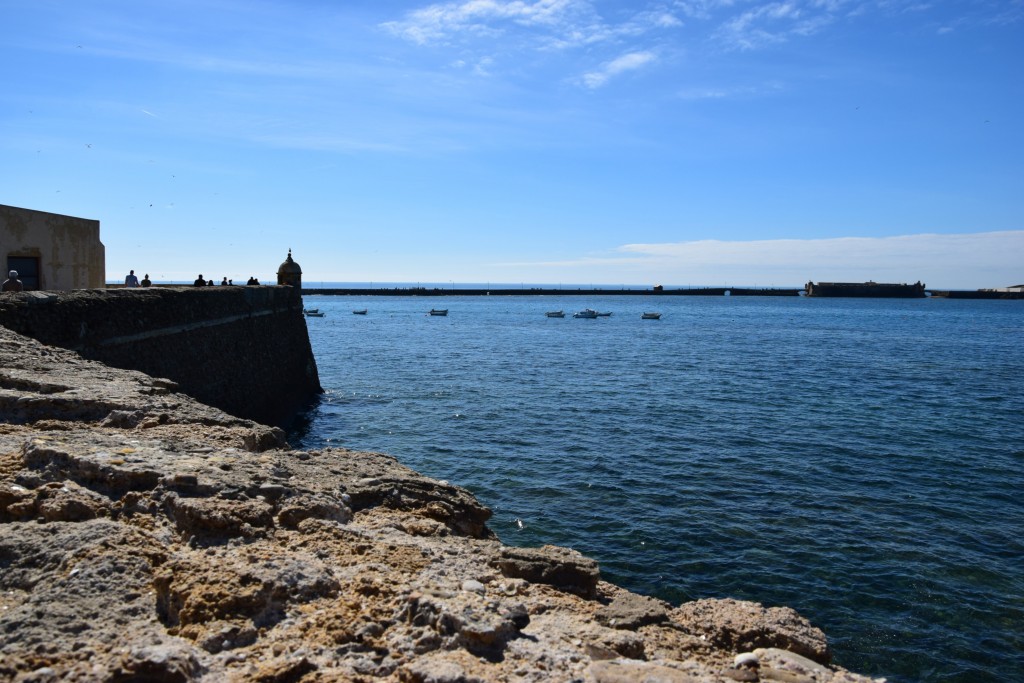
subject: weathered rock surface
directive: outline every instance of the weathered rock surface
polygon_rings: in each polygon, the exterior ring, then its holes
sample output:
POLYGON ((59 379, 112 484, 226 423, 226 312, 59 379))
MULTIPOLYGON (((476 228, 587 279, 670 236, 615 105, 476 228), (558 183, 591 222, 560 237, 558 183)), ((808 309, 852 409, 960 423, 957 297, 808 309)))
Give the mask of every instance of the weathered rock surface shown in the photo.
POLYGON ((449 683, 475 681, 698 681, 773 680, 849 683, 870 680, 829 666, 824 635, 792 611, 733 601, 704 600, 676 607, 601 582, 596 564, 569 549, 502 546, 486 526, 490 512, 464 490, 417 474, 386 455, 339 450, 291 451, 277 430, 235 418, 177 393, 172 383, 86 361, 70 352, 47 347, 0 328, 0 679, 18 681, 393 681, 407 683, 449 683))

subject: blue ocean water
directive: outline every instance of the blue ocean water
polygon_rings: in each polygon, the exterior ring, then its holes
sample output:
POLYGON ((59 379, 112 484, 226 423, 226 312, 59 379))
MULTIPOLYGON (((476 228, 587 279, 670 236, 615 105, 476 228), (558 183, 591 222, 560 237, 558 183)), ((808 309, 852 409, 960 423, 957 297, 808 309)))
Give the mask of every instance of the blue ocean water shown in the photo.
POLYGON ((838 664, 895 681, 1024 681, 1024 339, 1024 302, 723 297, 306 297, 305 304, 327 314, 307 321, 325 395, 289 438, 309 449, 331 445, 388 452, 418 471, 464 486, 495 511, 490 526, 506 543, 529 546, 551 543, 575 548, 599 561, 604 579, 675 603, 705 597, 733 597, 793 607, 828 633, 838 664), (614 314, 594 320, 572 319, 571 312, 587 306, 614 314), (646 309, 663 312, 661 321, 639 319, 646 309), (449 317, 427 317, 430 307, 449 308, 449 317), (565 309, 565 319, 548 319, 544 311, 565 309))

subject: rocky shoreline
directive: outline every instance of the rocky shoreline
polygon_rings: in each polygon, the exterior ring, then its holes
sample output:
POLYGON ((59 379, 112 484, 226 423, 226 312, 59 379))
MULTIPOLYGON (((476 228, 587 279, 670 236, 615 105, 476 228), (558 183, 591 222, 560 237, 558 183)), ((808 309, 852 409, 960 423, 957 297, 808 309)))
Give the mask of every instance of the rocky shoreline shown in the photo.
POLYGON ((46 346, 0 327, 0 679, 17 681, 396 681, 418 683, 477 681, 707 681, 859 682, 873 680, 832 666, 824 634, 790 609, 730 600, 702 600, 675 606, 601 582, 597 563, 569 549, 505 547, 485 525, 491 513, 466 490, 418 474, 386 455, 345 450, 301 451, 290 449, 280 430, 228 415, 181 394, 173 382, 84 360, 73 352, 46 346))

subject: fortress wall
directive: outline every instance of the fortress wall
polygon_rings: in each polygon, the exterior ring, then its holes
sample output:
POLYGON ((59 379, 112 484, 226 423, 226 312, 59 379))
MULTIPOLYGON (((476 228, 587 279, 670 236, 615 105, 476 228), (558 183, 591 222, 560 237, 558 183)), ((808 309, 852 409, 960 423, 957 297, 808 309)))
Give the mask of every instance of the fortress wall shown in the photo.
POLYGON ((236 287, 101 289, 69 292, 30 292, 0 295, 0 325, 49 345, 66 348, 114 367, 137 370, 152 376, 172 379, 187 395, 237 416, 268 424, 281 424, 321 390, 304 317, 300 292, 290 287, 236 287))

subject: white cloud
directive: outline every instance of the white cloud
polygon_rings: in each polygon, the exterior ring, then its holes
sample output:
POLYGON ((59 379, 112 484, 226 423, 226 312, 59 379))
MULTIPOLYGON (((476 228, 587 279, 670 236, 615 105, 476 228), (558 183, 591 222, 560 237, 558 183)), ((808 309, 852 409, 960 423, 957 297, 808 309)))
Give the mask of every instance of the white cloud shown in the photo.
POLYGON ((468 0, 463 2, 454 2, 432 5, 407 13, 403 20, 381 24, 386 30, 418 44, 424 44, 446 39, 460 33, 500 33, 503 23, 527 27, 564 27, 573 23, 573 18, 578 15, 591 13, 590 3, 583 0, 537 0, 533 2, 522 0, 468 0))
POLYGON ((1024 281, 1024 269, 1018 256, 1024 252, 1024 230, 965 234, 921 234, 879 238, 865 237, 739 241, 706 240, 674 243, 626 244, 607 254, 553 262, 508 265, 572 271, 578 281, 627 282, 660 282, 667 284, 797 286, 809 281, 843 281, 912 282, 920 280, 937 289, 969 289, 1014 285, 1024 281))
POLYGON ((725 21, 716 32, 717 37, 725 41, 728 46, 740 49, 752 49, 787 40, 791 35, 811 35, 834 20, 834 15, 830 10, 830 5, 812 2, 806 7, 793 0, 782 2, 771 2, 745 11, 725 21))
POLYGON ((610 78, 625 72, 635 70, 655 61, 657 57, 651 52, 644 51, 627 53, 605 64, 598 70, 583 75, 582 82, 588 88, 595 89, 605 85, 610 78))
POLYGON ((638 12, 617 23, 607 22, 589 0, 464 0, 460 2, 438 3, 408 12, 401 19, 380 24, 386 31, 420 45, 465 41, 477 38, 507 38, 533 49, 567 49, 611 41, 628 36, 635 37, 653 31, 679 28, 684 22, 663 7, 638 12))

